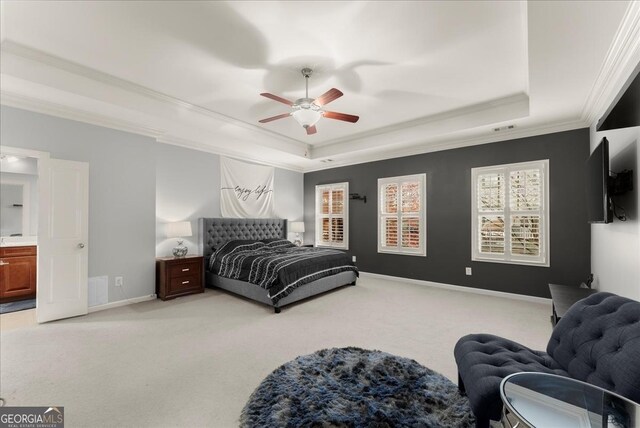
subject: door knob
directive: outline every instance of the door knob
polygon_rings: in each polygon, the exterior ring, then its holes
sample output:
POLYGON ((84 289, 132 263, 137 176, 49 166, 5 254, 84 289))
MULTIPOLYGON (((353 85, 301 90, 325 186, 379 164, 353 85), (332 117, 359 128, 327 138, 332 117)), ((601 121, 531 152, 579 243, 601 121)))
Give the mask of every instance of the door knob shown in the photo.
POLYGON ((85 244, 83 243, 79 243, 78 245, 79 246, 77 247, 81 249, 85 247, 85 244))

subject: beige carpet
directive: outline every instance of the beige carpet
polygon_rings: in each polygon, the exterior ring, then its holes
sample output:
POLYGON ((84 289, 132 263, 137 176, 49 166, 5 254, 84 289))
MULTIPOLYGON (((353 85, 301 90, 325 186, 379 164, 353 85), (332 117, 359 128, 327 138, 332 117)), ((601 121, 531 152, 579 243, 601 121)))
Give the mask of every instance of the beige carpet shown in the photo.
MULTIPOLYGON (((165 302, 158 300, 94 313, 83 317, 40 325, 21 326, 15 319, 0 318, 0 396, 10 405, 64 405, 67 427, 171 427, 236 427, 239 414, 250 394, 263 378, 280 365, 302 354, 307 354, 323 348, 351 346, 380 350, 414 359, 456 381, 453 347, 460 336, 473 332, 485 332, 505 336, 537 349, 544 349, 551 331, 549 320, 550 305, 486 296, 377 279, 362 278, 355 287, 346 287, 289 307, 277 316, 266 307, 220 291, 212 291, 165 302)), ((33 316, 19 315, 27 321, 33 316)))

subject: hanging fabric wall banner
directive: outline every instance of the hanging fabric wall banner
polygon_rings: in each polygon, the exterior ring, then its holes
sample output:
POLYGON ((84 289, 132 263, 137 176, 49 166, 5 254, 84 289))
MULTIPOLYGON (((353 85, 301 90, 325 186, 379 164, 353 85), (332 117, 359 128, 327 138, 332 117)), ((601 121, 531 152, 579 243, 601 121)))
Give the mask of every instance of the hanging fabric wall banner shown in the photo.
POLYGON ((245 163, 220 156, 221 170, 221 211, 222 217, 235 218, 273 218, 273 198, 274 168, 245 163))

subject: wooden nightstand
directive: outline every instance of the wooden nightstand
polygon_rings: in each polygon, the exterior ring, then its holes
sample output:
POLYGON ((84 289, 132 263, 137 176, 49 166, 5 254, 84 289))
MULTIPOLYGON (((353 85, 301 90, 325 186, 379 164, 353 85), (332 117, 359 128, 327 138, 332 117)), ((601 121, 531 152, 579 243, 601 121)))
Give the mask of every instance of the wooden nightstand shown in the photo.
POLYGON ((203 256, 188 255, 184 258, 164 257, 156 258, 156 293, 159 298, 166 300, 190 294, 200 293, 204 292, 204 281, 203 256))

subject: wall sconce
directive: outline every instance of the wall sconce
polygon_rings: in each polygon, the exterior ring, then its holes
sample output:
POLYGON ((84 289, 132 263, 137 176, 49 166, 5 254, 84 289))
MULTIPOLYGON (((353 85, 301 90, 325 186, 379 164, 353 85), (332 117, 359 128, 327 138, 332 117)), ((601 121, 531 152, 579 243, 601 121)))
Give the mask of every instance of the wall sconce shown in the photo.
POLYGON ((367 199, 367 197, 363 195, 361 195, 357 193, 351 193, 350 192, 349 197, 351 200, 363 200, 366 205, 367 199))

